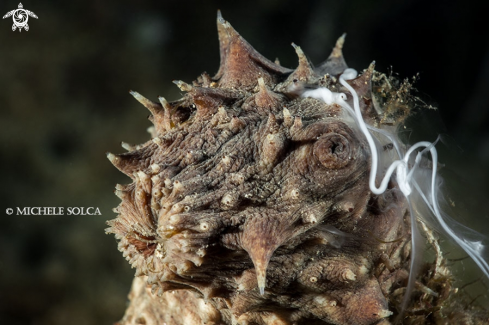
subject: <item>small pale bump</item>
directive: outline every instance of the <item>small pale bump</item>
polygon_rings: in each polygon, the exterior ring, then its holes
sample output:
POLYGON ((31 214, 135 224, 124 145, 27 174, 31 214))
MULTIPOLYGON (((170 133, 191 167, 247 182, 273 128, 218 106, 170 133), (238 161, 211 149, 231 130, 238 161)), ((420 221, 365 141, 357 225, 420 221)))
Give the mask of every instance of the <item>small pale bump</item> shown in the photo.
POLYGON ((157 136, 156 128, 153 126, 151 126, 147 128, 147 132, 151 135, 151 138, 156 138, 157 136))
POLYGON ((318 222, 318 221, 315 215, 311 213, 312 214, 307 214, 307 215, 303 217, 303 222, 307 224, 314 224, 318 222))
POLYGON ((153 144, 154 142, 159 148, 162 144, 162 140, 158 137, 156 137, 152 139, 153 144))
POLYGON ((369 270, 365 265, 361 265, 358 269, 358 273, 361 275, 366 275, 369 271, 369 270))
POLYGON ((345 280, 354 281, 356 280, 356 276, 354 272, 352 270, 348 269, 343 272, 343 277, 345 280))
POLYGON ((160 166, 157 164, 152 164, 150 167, 153 174, 155 174, 159 172, 160 170, 160 166))
POLYGON ((147 283, 150 284, 154 284, 152 285, 156 284, 157 278, 155 274, 149 274, 148 277, 147 283))
POLYGON ((171 189, 173 184, 174 183, 170 180, 172 179, 166 178, 164 182, 166 188, 171 189))
POLYGON ((182 219, 181 216, 177 215, 172 215, 169 219, 169 223, 173 225, 179 224, 180 223, 182 219))
POLYGON ((271 144, 273 144, 276 137, 274 134, 268 134, 267 137, 267 141, 271 144))
POLYGON ((263 78, 261 77, 259 78, 258 79, 258 85, 260 89, 261 90, 266 91, 267 89, 266 85, 263 78))
POLYGON ((156 202, 152 202, 154 203, 151 203, 151 209, 156 210, 154 211, 159 211, 161 209, 160 205, 156 202))
POLYGON ((121 142, 121 147, 128 151, 134 151, 135 149, 135 147, 126 142, 121 142))
POLYGON ((113 154, 109 152, 108 154, 107 152, 107 157, 112 164, 116 164, 120 159, 120 158, 113 154))
POLYGON ((184 186, 180 181, 176 180, 173 184, 173 191, 177 193, 183 191, 184 187, 184 186))
POLYGON ((177 268, 178 271, 176 272, 179 274, 185 274, 190 272, 193 267, 193 265, 195 264, 188 260, 186 260, 178 265, 177 268))
POLYGON ((147 181, 145 180, 149 179, 149 176, 145 173, 143 171, 139 171, 136 173, 138 178, 142 181, 147 181))
POLYGON ((210 227, 208 223, 206 222, 201 222, 199 226, 200 230, 203 231, 208 231, 210 227))
POLYGON ((286 127, 290 127, 292 126, 294 121, 292 116, 289 110, 285 107, 284 106, 283 111, 284 124, 286 127))
POLYGON ((172 207, 172 211, 174 212, 177 212, 178 213, 183 211, 183 206, 181 204, 177 203, 178 204, 174 204, 172 207))
POLYGON ((245 122, 238 118, 238 117, 234 117, 231 119, 230 126, 230 130, 233 132, 237 132, 242 129, 245 125, 245 122))
POLYGON ((124 199, 126 197, 126 193, 123 191, 117 190, 113 193, 117 194, 115 195, 121 199, 124 199))
POLYGON ((137 268, 135 273, 135 277, 138 277, 144 275, 144 274, 141 269, 137 268))
POLYGON ((318 281, 317 277, 313 276, 314 277, 310 277, 309 280, 311 283, 316 283, 318 281))
POLYGON ((302 118, 298 116, 297 115, 294 119, 293 126, 292 124, 292 129, 297 130, 298 130, 302 129, 303 125, 302 122, 302 118))
POLYGON ((142 189, 138 189, 135 194, 136 194, 136 197, 141 198, 143 198, 145 195, 144 191, 142 189))
POLYGON ((203 258, 199 257, 194 257, 193 259, 192 257, 192 262, 196 267, 200 267, 203 264, 204 260, 203 258))
POLYGON ((297 189, 292 189, 290 192, 290 197, 294 199, 298 199, 300 196, 300 191, 297 189))
POLYGON ((228 165, 231 163, 231 160, 229 156, 224 156, 222 159, 223 164, 228 165))
POLYGON ((157 295, 159 297, 161 297, 163 295, 164 291, 164 289, 160 287, 158 290, 157 295))
POLYGON ((394 314, 392 313, 394 312, 387 310, 382 310, 377 313, 377 315, 381 318, 386 318, 394 314))
POLYGON ((199 248, 196 253, 199 257, 204 257, 207 253, 205 249, 203 248, 199 248))
POLYGON ((177 85, 180 90, 187 92, 191 91, 193 88, 192 86, 180 80, 174 80, 173 83, 177 85))
POLYGON ((156 284, 153 284, 151 288, 151 292, 154 296, 155 295, 157 291, 159 288, 160 287, 156 284))
POLYGON ((227 205, 229 205, 232 201, 232 196, 230 194, 226 194, 222 199, 221 202, 227 205))
POLYGON ((239 173, 235 173, 230 175, 230 182, 234 185, 240 185, 244 183, 245 179, 243 175, 239 173))
POLYGON ((169 189, 165 187, 166 188, 163 188, 161 189, 163 196, 169 196, 171 193, 171 189, 169 189))
POLYGON ((160 179, 159 175, 155 175, 151 177, 151 182, 152 180, 153 185, 158 184, 159 184, 160 180, 160 179))
POLYGON ((224 117, 228 115, 227 114, 225 107, 223 105, 219 105, 217 114, 219 114, 219 115, 224 117))

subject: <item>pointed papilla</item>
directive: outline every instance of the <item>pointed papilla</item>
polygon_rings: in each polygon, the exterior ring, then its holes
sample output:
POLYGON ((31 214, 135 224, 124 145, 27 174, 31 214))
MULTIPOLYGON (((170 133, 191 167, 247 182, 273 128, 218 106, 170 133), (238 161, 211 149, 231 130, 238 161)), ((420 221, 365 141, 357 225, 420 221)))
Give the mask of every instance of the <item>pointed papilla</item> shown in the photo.
POLYGON ((270 61, 260 54, 245 40, 240 36, 228 22, 224 20, 219 11, 217 22, 220 46, 221 62, 219 70, 214 79, 219 79, 218 83, 220 88, 237 88, 250 90, 256 86, 256 80, 261 76, 267 85, 275 84, 283 75, 291 72, 291 70, 282 67, 270 61))
POLYGON ((189 94, 196 106, 199 115, 204 116, 216 113, 221 105, 225 105, 227 106, 231 104, 238 98, 240 97, 239 94, 229 90, 216 88, 193 87, 189 94))
POLYGON ((149 117, 150 121, 154 124, 156 133, 159 134, 163 134, 171 128, 168 123, 171 106, 163 98, 163 102, 160 98, 160 104, 154 102, 146 98, 137 92, 133 91, 130 91, 130 94, 151 112, 151 116, 149 117))
POLYGON ((270 90, 268 88, 265 83, 263 78, 259 78, 258 80, 259 92, 255 96, 255 102, 258 107, 266 109, 271 109, 277 107, 281 107, 279 106, 284 100, 284 98, 270 90))
POLYGON ((220 54, 220 59, 221 63, 218 71, 214 78, 217 79, 221 78, 223 74, 224 66, 224 62, 226 61, 227 51, 229 47, 230 38, 225 26, 226 22, 223 18, 220 10, 218 10, 217 17, 217 25, 219 42, 220 54))
POLYGON ((363 73, 363 74, 358 77, 357 78, 350 81, 349 82, 349 83, 356 91, 359 98, 366 97, 370 97, 372 84, 371 83, 372 79, 375 69, 375 61, 373 61, 369 66, 363 73))
POLYGON ((187 92, 191 91, 193 87, 190 85, 180 80, 173 80, 172 82, 178 86, 180 90, 187 92))
POLYGON ((118 169, 125 174, 135 180, 134 173, 144 168, 145 167, 140 155, 139 152, 130 152, 117 155, 108 152, 107 157, 112 164, 118 169))
POLYGON ((261 294, 264 294, 264 289, 266 285, 266 273, 270 259, 275 251, 288 237, 286 231, 289 221, 277 218, 271 215, 265 214, 252 217, 246 221, 241 239, 241 245, 248 253, 255 267, 256 274, 257 276, 258 288, 261 294))
POLYGON ((132 91, 129 91, 132 96, 137 100, 150 111, 152 115, 157 115, 159 111, 163 110, 162 109, 161 105, 158 104, 146 98, 137 92, 130 90, 132 91))
POLYGON ((299 64, 298 66, 294 71, 288 78, 288 79, 293 81, 295 82, 299 81, 306 82, 312 77, 314 76, 314 72, 313 67, 300 47, 293 43, 292 42, 292 46, 293 46, 295 50, 299 60, 299 64))
POLYGON ((348 68, 345 60, 343 56, 342 49, 345 41, 346 33, 337 40, 336 44, 327 60, 315 69, 315 72, 320 75, 328 74, 334 76, 341 74, 344 70, 348 68))

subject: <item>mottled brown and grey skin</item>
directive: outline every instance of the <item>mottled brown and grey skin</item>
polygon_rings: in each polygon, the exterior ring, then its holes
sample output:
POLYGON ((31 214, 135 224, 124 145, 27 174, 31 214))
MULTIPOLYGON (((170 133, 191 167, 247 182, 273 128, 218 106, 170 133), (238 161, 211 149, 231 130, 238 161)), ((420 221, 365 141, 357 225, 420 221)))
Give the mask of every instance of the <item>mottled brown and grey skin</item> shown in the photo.
MULTIPOLYGON (((341 53, 344 37, 340 38, 327 62, 314 69, 300 48, 293 45, 299 57, 299 68, 290 70, 268 60, 255 51, 220 15, 218 19, 221 65, 215 77, 204 74, 190 85, 180 81, 174 82, 186 93, 182 99, 170 103, 160 97, 160 103, 154 103, 133 91, 134 96, 152 112, 152 140, 137 146, 123 145, 130 152, 107 156, 115 166, 134 181, 128 185, 117 185, 116 193, 122 200, 107 231, 114 234, 119 241, 119 249, 137 271, 130 297, 131 303, 121 324, 389 324, 395 320, 407 283, 410 258, 410 224, 404 199, 393 182, 385 195, 377 197, 370 193, 368 185, 370 154, 366 140, 340 106, 326 104, 315 99, 299 97, 300 92, 307 87, 327 87, 333 91, 349 93, 336 80, 347 66, 341 53)), ((408 107, 393 107, 372 95, 372 80, 378 75, 372 64, 361 76, 349 82, 358 91, 365 120, 379 128, 386 119, 395 126, 407 115, 408 107)), ((434 279, 443 274, 433 272, 420 281, 413 295, 433 308, 440 306, 450 293, 450 285, 442 287, 434 279), (423 285, 433 280, 430 289, 423 285)), ((416 312, 407 308, 405 321, 428 324, 441 315, 436 309, 430 310, 419 301, 416 312)), ((401 92, 384 88, 379 81, 376 87, 378 94, 401 92)))

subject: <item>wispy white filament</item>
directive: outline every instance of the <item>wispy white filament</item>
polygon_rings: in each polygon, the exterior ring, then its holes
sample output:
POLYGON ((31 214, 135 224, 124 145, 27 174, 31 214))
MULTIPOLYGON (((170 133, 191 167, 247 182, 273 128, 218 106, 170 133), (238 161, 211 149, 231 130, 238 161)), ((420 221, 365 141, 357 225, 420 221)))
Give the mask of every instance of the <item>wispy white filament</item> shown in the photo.
MULTIPOLYGON (((385 130, 378 129, 366 124, 360 110, 359 99, 357 93, 346 81, 358 77, 355 69, 346 69, 338 80, 351 93, 353 100, 353 109, 346 101, 346 95, 342 93, 335 93, 326 88, 321 88, 305 91, 301 97, 310 97, 322 100, 327 104, 335 103, 343 107, 354 119, 357 125, 366 138, 370 148, 372 160, 369 181, 369 186, 372 193, 379 195, 384 193, 395 170, 396 178, 399 188, 407 199, 411 214, 412 240, 412 249, 411 270, 414 270, 416 255, 416 241, 418 232, 410 198, 414 187, 433 214, 436 220, 441 227, 474 261, 489 279, 489 265, 482 255, 485 248, 481 240, 469 240, 456 233, 447 223, 439 207, 436 182, 437 172, 437 151, 434 143, 425 141, 419 142, 410 147, 405 154, 402 153, 395 137, 385 130), (369 130, 385 135, 392 142, 396 149, 399 159, 392 162, 385 173, 378 188, 376 182, 379 159, 375 142, 369 130), (432 162, 432 170, 430 196, 426 195, 413 176, 414 172, 418 167, 423 153, 430 151, 432 162), (417 151, 414 165, 409 167, 409 158, 417 151), (420 153, 416 150, 424 148, 420 153)), ((459 225, 474 237, 483 238, 483 236, 461 225, 459 225)), ((408 292, 414 283, 415 272, 411 272, 408 287, 408 292)), ((452 224, 459 224, 453 220, 447 220, 452 224)))

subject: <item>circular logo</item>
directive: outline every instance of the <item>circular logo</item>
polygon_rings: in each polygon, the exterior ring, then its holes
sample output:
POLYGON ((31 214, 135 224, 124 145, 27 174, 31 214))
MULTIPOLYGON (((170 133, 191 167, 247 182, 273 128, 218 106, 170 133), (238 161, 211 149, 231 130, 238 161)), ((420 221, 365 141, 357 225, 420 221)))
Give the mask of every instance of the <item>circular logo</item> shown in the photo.
POLYGON ((26 25, 28 20, 28 16, 25 10, 21 9, 17 9, 13 15, 13 19, 14 23, 18 28, 22 28, 26 25))
POLYGON ((10 215, 13 213, 13 209, 11 208, 7 208, 6 211, 7 214, 10 215))
POLYGON ((8 12, 3 16, 3 19, 7 18, 11 16, 12 16, 13 20, 12 31, 19 30, 19 32, 23 29, 27 31, 29 30, 28 20, 29 16, 37 19, 38 17, 31 11, 24 9, 22 3, 19 3, 18 9, 15 9, 8 12))

